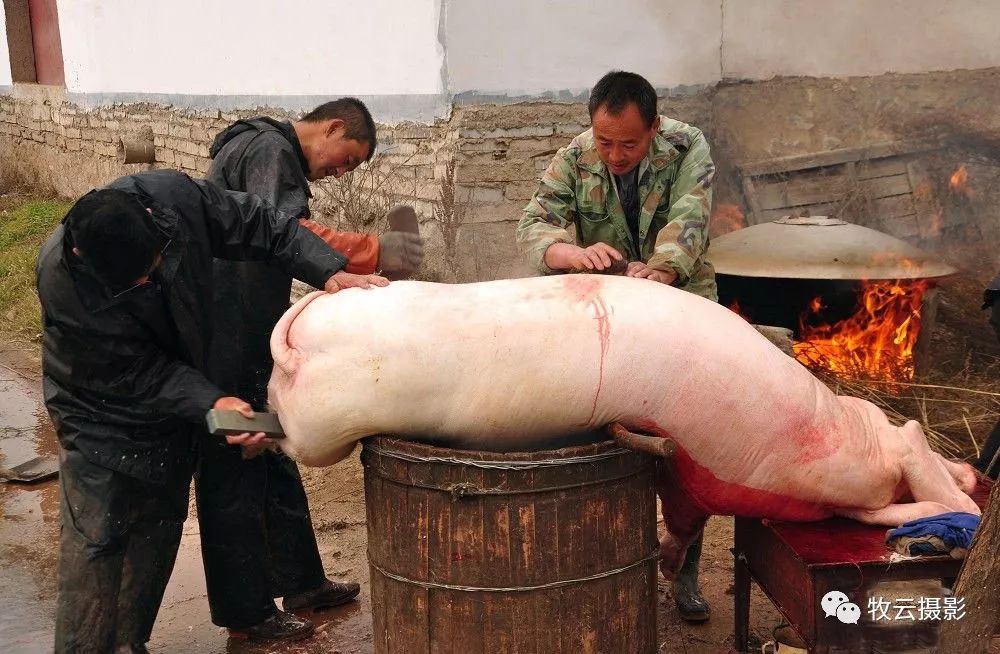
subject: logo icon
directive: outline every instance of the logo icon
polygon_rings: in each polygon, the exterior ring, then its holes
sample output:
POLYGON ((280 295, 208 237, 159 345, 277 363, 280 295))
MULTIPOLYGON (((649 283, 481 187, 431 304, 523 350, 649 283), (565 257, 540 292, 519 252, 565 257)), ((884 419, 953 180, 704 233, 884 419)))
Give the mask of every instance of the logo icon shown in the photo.
POLYGON ((860 618, 861 610, 857 604, 850 602, 848 596, 844 593, 840 591, 829 591, 823 597, 820 603, 826 617, 835 617, 841 622, 845 624, 857 624, 860 618))

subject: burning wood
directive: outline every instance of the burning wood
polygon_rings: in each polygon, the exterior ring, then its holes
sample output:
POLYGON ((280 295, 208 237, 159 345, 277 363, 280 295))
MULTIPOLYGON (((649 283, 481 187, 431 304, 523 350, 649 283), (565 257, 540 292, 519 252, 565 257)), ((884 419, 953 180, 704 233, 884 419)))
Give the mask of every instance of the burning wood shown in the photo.
POLYGON ((914 370, 913 350, 919 334, 921 321, 921 301, 930 284, 926 279, 911 280, 866 280, 860 285, 858 310, 848 318, 831 323, 822 322, 823 298, 816 297, 800 318, 799 342, 794 345, 795 357, 806 366, 849 378, 900 381, 913 379, 914 370))

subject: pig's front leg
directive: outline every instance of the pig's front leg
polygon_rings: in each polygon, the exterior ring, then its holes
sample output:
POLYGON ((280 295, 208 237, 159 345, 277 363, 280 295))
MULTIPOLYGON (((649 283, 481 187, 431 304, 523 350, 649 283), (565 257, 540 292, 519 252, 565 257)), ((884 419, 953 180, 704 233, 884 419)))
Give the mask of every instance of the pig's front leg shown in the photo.
POLYGON ((859 521, 865 524, 882 526, 897 527, 909 521, 938 515, 952 511, 949 507, 939 503, 930 501, 891 504, 883 508, 874 510, 858 509, 836 509, 834 514, 859 521))
POLYGON ((666 579, 672 580, 683 564, 688 546, 693 542, 702 531, 710 515, 697 507, 683 488, 678 484, 672 462, 667 459, 659 459, 656 464, 655 479, 656 490, 661 502, 661 509, 667 531, 660 543, 660 560, 659 565, 661 572, 666 579))

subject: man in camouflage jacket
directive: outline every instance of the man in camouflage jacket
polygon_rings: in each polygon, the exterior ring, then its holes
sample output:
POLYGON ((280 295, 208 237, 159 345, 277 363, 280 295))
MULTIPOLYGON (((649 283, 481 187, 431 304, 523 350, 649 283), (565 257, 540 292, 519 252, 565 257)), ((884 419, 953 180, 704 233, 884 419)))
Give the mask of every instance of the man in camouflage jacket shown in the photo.
MULTIPOLYGON (((589 106, 592 127, 556 154, 517 227, 517 242, 523 254, 542 273, 624 270, 626 275, 670 284, 716 302, 718 298, 714 269, 706 259, 712 181, 715 169, 705 137, 699 129, 657 114, 655 89, 639 75, 617 71, 606 74, 592 89, 589 106), (574 223, 578 246, 567 229, 574 223)), ((698 570, 702 544, 701 535, 688 549, 685 561, 673 584, 673 594, 680 616, 687 621, 706 621, 711 611, 698 586, 698 570)))
POLYGON ((623 259, 631 264, 629 276, 643 276, 643 268, 664 272, 673 285, 711 300, 718 300, 714 270, 705 256, 708 241, 708 223, 711 201, 711 183, 715 169, 706 140, 700 129, 663 116, 657 116, 658 128, 651 136, 649 147, 637 167, 621 176, 604 162, 593 129, 581 134, 557 153, 542 178, 539 189, 525 209, 517 230, 518 245, 531 264, 544 274, 559 273, 547 263, 547 253, 554 244, 573 244, 573 239, 567 228, 575 223, 577 241, 583 249, 596 247, 587 257, 579 256, 574 265, 560 266, 562 271, 602 270, 614 260, 623 259), (637 175, 637 218, 635 229, 631 229, 617 179, 630 174, 637 175))

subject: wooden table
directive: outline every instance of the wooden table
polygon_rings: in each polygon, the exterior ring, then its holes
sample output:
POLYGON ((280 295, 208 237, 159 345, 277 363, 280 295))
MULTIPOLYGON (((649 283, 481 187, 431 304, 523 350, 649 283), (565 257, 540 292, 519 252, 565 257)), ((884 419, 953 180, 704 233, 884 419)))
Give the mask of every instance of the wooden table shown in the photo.
MULTIPOLYGON (((842 517, 811 523, 791 523, 738 517, 735 522, 735 588, 735 644, 737 652, 746 652, 748 644, 751 579, 755 581, 815 654, 870 651, 873 647, 889 648, 934 644, 938 622, 915 622, 910 630, 898 622, 871 622, 868 618, 869 591, 879 582, 940 579, 950 586, 960 569, 961 561, 945 557, 922 557, 890 563, 891 552, 884 543, 886 528, 869 526, 842 517), (830 590, 843 592, 862 609, 860 624, 844 624, 835 617, 826 617, 820 605, 821 598, 830 590)), ((973 497, 981 507, 985 506, 991 483, 982 479, 973 497)))

